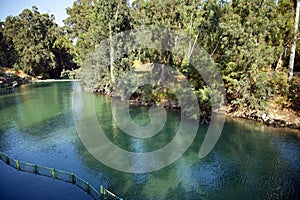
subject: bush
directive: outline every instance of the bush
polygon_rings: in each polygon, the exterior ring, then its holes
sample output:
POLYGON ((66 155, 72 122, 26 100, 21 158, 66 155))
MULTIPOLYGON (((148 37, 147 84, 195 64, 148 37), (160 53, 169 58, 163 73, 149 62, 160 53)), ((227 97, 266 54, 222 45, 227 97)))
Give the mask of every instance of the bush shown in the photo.
POLYGON ((291 108, 292 108, 297 111, 300 111, 300 78, 298 77, 291 79, 291 84, 289 90, 289 100, 291 104, 291 108))

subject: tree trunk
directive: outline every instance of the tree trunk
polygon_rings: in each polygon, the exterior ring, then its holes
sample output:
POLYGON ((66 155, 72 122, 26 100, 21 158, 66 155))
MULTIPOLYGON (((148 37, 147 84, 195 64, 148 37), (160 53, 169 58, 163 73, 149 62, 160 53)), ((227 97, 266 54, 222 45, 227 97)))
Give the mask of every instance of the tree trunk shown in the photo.
POLYGON ((163 59, 163 64, 161 66, 161 70, 160 77, 157 83, 157 85, 162 85, 163 83, 161 82, 164 82, 165 72, 165 65, 167 64, 166 57, 166 55, 163 59))
POLYGON ((114 60, 114 47, 112 39, 112 29, 110 21, 109 23, 109 33, 110 49, 110 70, 111 82, 114 83, 115 83, 114 68, 113 62, 114 60))
POLYGON ((190 48, 188 54, 188 60, 190 61, 191 56, 193 52, 198 39, 200 32, 201 31, 199 31, 194 41, 193 45, 190 45, 190 48))
POLYGON ((300 0, 297 0, 296 14, 295 19, 295 34, 294 39, 291 50, 291 53, 289 65, 289 78, 292 79, 293 77, 294 62, 295 58, 296 50, 296 45, 298 29, 299 22, 300 6, 300 0))
POLYGON ((276 69, 275 67, 275 71, 279 71, 282 67, 284 62, 283 58, 286 50, 285 48, 282 53, 281 53, 277 62, 276 69))
MULTIPOLYGON (((109 33, 110 49, 110 70, 111 82, 114 83, 115 83, 114 66, 113 61, 114 63, 114 46, 112 37, 113 33, 111 22, 110 20, 108 25, 109 27, 109 33)), ((119 8, 120 4, 118 3, 116 11, 114 17, 114 18, 116 22, 118 18, 119 8)))

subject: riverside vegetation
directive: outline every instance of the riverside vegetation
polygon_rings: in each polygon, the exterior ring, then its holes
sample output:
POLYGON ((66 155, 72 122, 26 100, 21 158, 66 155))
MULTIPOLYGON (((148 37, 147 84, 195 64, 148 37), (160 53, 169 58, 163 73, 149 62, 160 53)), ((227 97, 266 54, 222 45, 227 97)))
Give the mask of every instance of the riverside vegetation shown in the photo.
MULTIPOLYGON (((295 72, 300 71, 300 51, 298 26, 300 4, 300 0, 265 0, 261 1, 233 0, 229 1, 217 0, 168 0, 164 1, 158 0, 147 1, 143 0, 136 0, 131 2, 124 0, 76 0, 72 7, 66 9, 68 17, 64 22, 66 26, 60 27, 55 23, 53 15, 41 14, 36 6, 25 10, 19 16, 8 16, 0 25, 0 65, 22 70, 26 73, 33 76, 42 76, 46 78, 57 78, 62 75, 67 76, 75 69, 79 68, 79 78, 84 79, 88 78, 80 69, 84 67, 87 56, 92 51, 103 41, 123 31, 145 27, 162 27, 180 32, 188 35, 194 40, 190 45, 190 52, 193 52, 193 43, 200 44, 216 64, 222 76, 225 85, 227 104, 224 108, 230 114, 234 116, 248 118, 274 125, 300 128, 300 80, 295 72)), ((174 69, 183 74, 188 80, 199 101, 202 121, 208 121, 211 113, 211 100, 210 96, 214 91, 207 87, 203 80, 186 58, 178 56, 171 52, 158 49, 130 49, 123 57, 115 60, 102 67, 100 80, 90 90, 110 95, 122 77, 127 76, 130 70, 145 64, 159 63, 172 65, 174 69)), ((171 107, 177 107, 177 100, 173 93, 162 86, 155 84, 139 87, 132 96, 132 101, 142 104, 156 104, 171 107)), ((193 118, 193 113, 188 114, 193 118)))

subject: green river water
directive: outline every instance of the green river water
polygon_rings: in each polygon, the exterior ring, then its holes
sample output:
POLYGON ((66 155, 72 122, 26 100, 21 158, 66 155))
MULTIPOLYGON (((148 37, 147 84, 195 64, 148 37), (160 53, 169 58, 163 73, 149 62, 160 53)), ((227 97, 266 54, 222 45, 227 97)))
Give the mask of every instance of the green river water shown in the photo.
MULTIPOLYGON (((192 144, 180 158, 166 167, 156 171, 138 174, 121 172, 106 166, 93 157, 87 150, 79 138, 75 127, 72 109, 72 94, 75 83, 70 82, 60 83, 42 83, 25 85, 17 89, 15 93, 0 96, 0 150, 19 160, 75 173, 87 181, 97 189, 102 185, 125 199, 300 199, 300 140, 297 136, 297 131, 286 129, 277 129, 247 120, 227 118, 221 136, 213 150, 204 159, 199 159, 198 153, 207 129, 207 125, 199 125, 198 132, 192 144)), ((108 139, 116 145, 128 151, 142 153, 156 150, 168 144, 172 139, 180 121, 180 110, 167 110, 167 120, 160 134, 145 139, 132 137, 121 131, 113 121, 110 98, 96 94, 96 111, 98 120, 108 139)), ((15 177, 13 173, 7 172, 7 166, 0 164, 1 173, 0 180, 1 184, 7 181, 30 183, 36 180, 30 176, 15 177)), ((149 122, 148 108, 131 106, 130 113, 135 122, 142 125, 149 122)), ((18 186, 18 191, 23 195, 22 190, 33 191, 36 189, 26 183, 18 186)), ((59 189, 46 181, 38 187, 50 187, 49 191, 54 192, 59 189)), ((69 199, 72 192, 64 192, 59 199, 69 199)), ((8 195, 8 191, 0 188, 0 197, 8 195)), ((72 195, 72 199, 90 198, 88 196, 72 195)), ((60 185, 60 189, 70 190, 68 183, 60 185)), ((27 199, 16 192, 14 197, 18 199, 27 199)), ((80 190, 75 185, 75 190, 80 190)))

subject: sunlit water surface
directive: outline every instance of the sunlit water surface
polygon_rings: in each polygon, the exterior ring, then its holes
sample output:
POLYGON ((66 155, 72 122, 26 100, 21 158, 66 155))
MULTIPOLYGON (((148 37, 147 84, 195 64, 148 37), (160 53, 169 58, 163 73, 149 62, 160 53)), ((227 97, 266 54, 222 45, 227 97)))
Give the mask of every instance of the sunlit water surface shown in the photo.
MULTIPOLYGON (((72 110, 72 95, 74 83, 42 83, 23 86, 13 94, 0 95, 0 150, 19 160, 68 171, 77 174, 96 188, 102 185, 125 199, 300 199, 300 140, 292 130, 284 129, 276 129, 253 122, 235 119, 227 119, 221 137, 212 152, 203 159, 199 159, 198 154, 207 129, 207 125, 200 125, 195 140, 182 157, 172 164, 160 170, 149 173, 139 174, 124 173, 110 168, 100 163, 86 150, 78 136, 75 128, 72 110)), ((166 145, 171 141, 180 121, 180 110, 167 111, 168 117, 165 126, 160 133, 151 138, 143 139, 134 138, 122 132, 112 120, 111 103, 109 98, 97 94, 96 99, 96 105, 98 121, 106 135, 114 144, 128 151, 143 152, 153 151, 166 145)), ((135 122, 142 125, 149 123, 148 107, 130 107, 130 113, 135 122)), ((14 173, 7 173, 2 178, 1 182, 8 180, 22 181, 28 183, 36 180, 30 176, 13 176, 14 173)), ((50 187, 49 194, 57 189, 53 184, 46 181, 38 187, 50 187)), ((23 184, 18 186, 18 191, 35 190, 31 185, 23 184)), ((65 189, 65 199, 69 199, 70 189, 66 184, 61 184, 65 189)), ((7 172, 6 166, 1 164, 0 171, 7 172)), ((85 196, 76 196, 71 199, 81 199, 85 196)), ((9 192, 0 189, 0 195, 9 192)), ((20 195, 20 199, 25 197, 20 195)))

